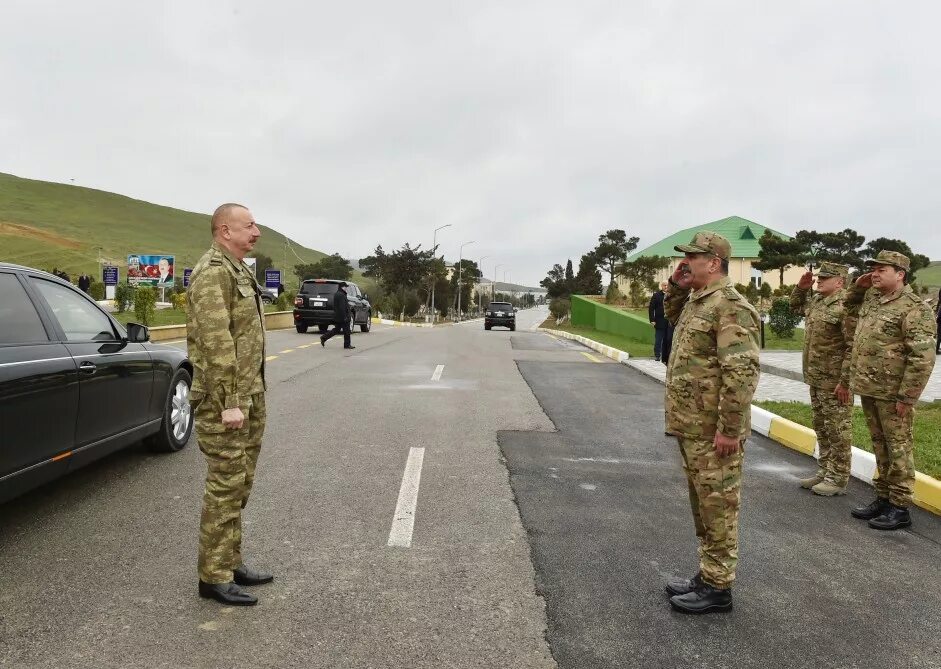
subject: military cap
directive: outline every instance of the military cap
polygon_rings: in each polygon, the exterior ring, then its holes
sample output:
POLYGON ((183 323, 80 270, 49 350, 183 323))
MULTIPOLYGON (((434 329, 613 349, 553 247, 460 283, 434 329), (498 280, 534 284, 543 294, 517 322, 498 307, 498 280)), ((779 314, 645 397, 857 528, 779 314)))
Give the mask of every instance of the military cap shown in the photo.
POLYGON ((847 279, 849 268, 845 265, 832 262, 821 262, 817 275, 817 276, 823 278, 839 276, 847 279))
POLYGON ((884 250, 879 252, 876 258, 866 260, 864 264, 871 265, 889 265, 908 272, 910 269, 910 259, 902 253, 892 251, 884 250))
POLYGON ((714 255, 724 260, 729 260, 731 253, 731 246, 728 240, 717 233, 709 231, 701 231, 696 233, 690 243, 686 245, 678 245, 674 247, 675 250, 685 253, 706 253, 714 255))

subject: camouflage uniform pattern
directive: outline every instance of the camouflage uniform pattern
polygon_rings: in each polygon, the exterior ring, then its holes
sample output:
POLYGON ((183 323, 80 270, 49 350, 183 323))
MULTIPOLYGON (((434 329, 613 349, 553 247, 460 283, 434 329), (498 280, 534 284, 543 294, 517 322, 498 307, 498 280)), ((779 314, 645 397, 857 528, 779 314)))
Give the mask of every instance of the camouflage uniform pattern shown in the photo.
MULTIPOLYGON (((678 437, 699 546, 700 570, 704 581, 717 588, 729 588, 734 580, 738 556, 738 519, 744 444, 736 453, 721 458, 716 454, 713 440, 717 431, 743 442, 750 433, 750 405, 759 377, 759 317, 755 309, 736 291, 727 276, 697 291, 684 290, 671 283, 665 297, 665 315, 675 325, 674 344, 666 375, 666 408, 667 432, 678 437)), ((698 233, 691 247, 695 252, 728 242, 714 233, 698 233)))
MULTIPOLYGON (((848 389, 853 340, 856 322, 855 317, 847 316, 844 306, 845 292, 839 291, 827 297, 796 286, 790 297, 791 311, 805 317, 805 338, 803 352, 803 378, 810 388, 813 423, 819 445, 818 469, 817 476, 841 487, 846 485, 850 476, 852 428, 851 424, 852 404, 842 404, 833 393, 838 384, 848 389)), ((848 272, 847 266, 826 262, 821 265, 819 276, 842 276, 846 279, 848 272)))
POLYGON ((207 462, 207 474, 201 519, 198 570, 200 580, 206 583, 232 582, 234 569, 241 565, 241 511, 246 505, 252 486, 266 420, 264 368, 265 352, 264 321, 259 287, 251 269, 214 242, 210 249, 195 266, 187 293, 187 333, 188 353, 195 370, 191 396, 197 440, 207 462), (227 430, 221 420, 222 410, 240 407, 245 417, 241 430, 227 430))
MULTIPOLYGON (((845 305, 849 315, 858 315, 850 374, 850 387, 852 392, 861 396, 863 409, 871 434, 879 472, 878 483, 874 483, 878 494, 898 506, 910 506, 914 485, 913 442, 912 426, 915 406, 902 417, 896 413, 896 402, 914 405, 926 386, 935 363, 935 321, 930 308, 906 285, 886 296, 875 288, 865 289, 854 285, 848 290, 845 305)), ((884 251, 868 264, 887 264, 908 270, 910 261, 902 254, 884 251)))

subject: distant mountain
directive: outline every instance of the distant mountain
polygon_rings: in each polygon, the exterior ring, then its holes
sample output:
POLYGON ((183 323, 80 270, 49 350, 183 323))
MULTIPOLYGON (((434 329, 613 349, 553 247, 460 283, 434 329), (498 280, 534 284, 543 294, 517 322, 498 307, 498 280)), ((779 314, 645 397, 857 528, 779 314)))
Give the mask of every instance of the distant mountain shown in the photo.
MULTIPOLYGON (((494 287, 497 292, 513 292, 524 293, 529 292, 538 293, 542 293, 546 292, 546 289, 542 287, 527 287, 519 284, 507 283, 497 281, 494 287)), ((490 284, 492 280, 485 278, 481 278, 479 283, 484 284, 490 284)))
MULTIPOLYGON (((57 183, 26 179, 0 172, 0 260, 43 269, 60 268, 73 277, 84 272, 96 277, 99 254, 105 262, 119 266, 123 280, 128 254, 163 254, 175 256, 178 276, 182 276, 182 268, 192 266, 208 247, 210 241, 209 222, 211 216, 149 203, 109 192, 57 183)), ((324 252, 304 247, 270 228, 261 225, 262 235, 254 251, 270 256, 277 266, 289 274, 295 264, 315 262, 325 256, 324 252)))

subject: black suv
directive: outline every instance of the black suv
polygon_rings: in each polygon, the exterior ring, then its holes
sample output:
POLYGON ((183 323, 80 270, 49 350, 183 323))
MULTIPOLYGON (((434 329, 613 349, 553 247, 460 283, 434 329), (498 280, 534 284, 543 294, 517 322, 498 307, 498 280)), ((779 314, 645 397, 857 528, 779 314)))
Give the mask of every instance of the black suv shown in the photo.
POLYGON ((193 368, 184 352, 172 347, 149 343, 148 328, 133 323, 123 327, 87 295, 69 283, 48 273, 0 262, 0 503, 110 453, 145 438, 156 450, 177 451, 186 445, 193 426, 189 398, 193 368))
POLYGON ((515 331, 515 321, 516 311, 512 304, 505 302, 491 302, 486 309, 485 314, 485 330, 490 330, 492 326, 499 326, 508 327, 511 331, 515 331))
MULTIPOLYGON (((309 326, 317 326, 321 333, 326 332, 335 319, 334 312, 334 299, 341 280, 318 279, 304 281, 295 299, 294 318, 297 333, 306 333, 309 326)), ((372 311, 367 295, 361 292, 356 284, 346 281, 346 290, 351 314, 352 326, 359 325, 362 332, 369 332, 371 323, 372 311)))

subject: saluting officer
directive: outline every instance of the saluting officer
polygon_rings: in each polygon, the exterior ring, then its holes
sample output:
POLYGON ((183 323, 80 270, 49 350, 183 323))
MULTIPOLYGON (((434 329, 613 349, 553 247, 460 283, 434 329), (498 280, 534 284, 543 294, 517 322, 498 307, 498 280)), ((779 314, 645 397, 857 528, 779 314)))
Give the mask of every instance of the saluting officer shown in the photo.
POLYGON ((927 384, 935 363, 935 344, 934 317, 930 309, 906 284, 911 262, 907 256, 894 251, 880 251, 876 258, 865 261, 872 271, 860 276, 848 292, 845 304, 848 312, 858 316, 850 374, 850 390, 860 396, 872 441, 879 476, 873 483, 878 497, 871 504, 851 510, 854 517, 867 520, 872 528, 894 530, 911 525, 909 507, 913 498, 915 475, 913 455, 913 424, 914 406, 927 384))
POLYGON ((674 247, 687 255, 670 279, 665 301, 666 316, 676 326, 672 353, 668 363, 666 381, 666 431, 678 437, 699 546, 699 572, 691 578, 671 578, 666 586, 672 607, 684 612, 699 614, 732 608, 731 586, 734 581, 738 555, 738 524, 744 440, 750 435, 750 404, 759 379, 759 314, 735 289, 727 276, 731 247, 727 239, 711 231, 698 232, 690 244, 674 247))
POLYGON ((266 419, 264 367, 265 357, 265 333, 260 288, 251 269, 242 259, 251 251, 261 234, 250 211, 242 205, 230 203, 219 206, 211 217, 212 246, 194 267, 187 293, 187 340, 189 356, 195 370, 191 394, 197 440, 208 465, 201 519, 198 566, 200 596, 231 605, 254 605, 258 599, 240 587, 271 582, 274 576, 252 570, 244 564, 241 553, 241 511, 246 506, 253 482, 266 419))
POLYGON ((830 262, 822 262, 818 271, 816 291, 810 294, 814 279, 812 272, 805 273, 790 295, 791 311, 805 317, 805 335, 803 353, 803 377, 810 390, 813 423, 819 446, 818 468, 815 475, 801 480, 801 487, 811 489, 816 495, 829 496, 845 494, 850 474, 852 427, 851 421, 852 399, 849 390, 849 375, 856 318, 846 316, 844 305, 845 294, 844 287, 848 272, 848 266, 830 262))

